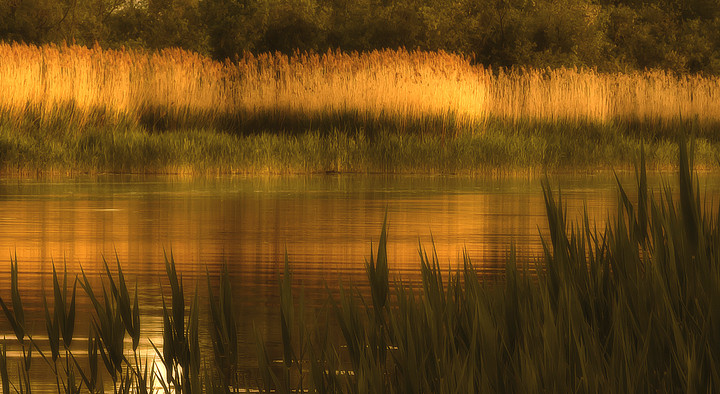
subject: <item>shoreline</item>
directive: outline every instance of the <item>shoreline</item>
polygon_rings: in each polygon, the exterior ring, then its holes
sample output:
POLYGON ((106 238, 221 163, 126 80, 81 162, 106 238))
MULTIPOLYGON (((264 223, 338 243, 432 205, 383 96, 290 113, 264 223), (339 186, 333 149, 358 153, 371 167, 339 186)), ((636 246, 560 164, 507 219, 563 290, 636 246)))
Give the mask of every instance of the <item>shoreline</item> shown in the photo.
MULTIPOLYGON (((532 125, 495 124, 474 132, 467 132, 451 137, 421 133, 403 133, 391 130, 369 135, 362 130, 348 131, 334 129, 330 131, 310 130, 299 132, 268 131, 251 134, 232 134, 211 129, 178 130, 158 132, 131 126, 122 129, 113 125, 80 129, 65 126, 58 130, 33 129, 0 122, 0 174, 4 176, 32 176, 122 174, 189 175, 259 175, 380 174, 492 176, 533 175, 560 173, 593 173, 606 170, 633 170, 641 148, 645 148, 648 171, 676 171, 677 144, 675 136, 636 136, 612 126, 601 126, 600 132, 584 133, 585 125, 568 124, 542 129, 532 125)), ((720 142, 706 138, 695 138, 695 168, 703 172, 720 169, 720 142)))

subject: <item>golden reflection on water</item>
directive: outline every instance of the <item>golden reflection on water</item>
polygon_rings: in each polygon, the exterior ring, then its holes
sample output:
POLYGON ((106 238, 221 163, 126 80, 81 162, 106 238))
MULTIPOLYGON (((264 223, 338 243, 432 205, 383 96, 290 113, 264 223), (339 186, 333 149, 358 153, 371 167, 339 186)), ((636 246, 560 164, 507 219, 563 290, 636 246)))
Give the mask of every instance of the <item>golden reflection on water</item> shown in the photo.
MULTIPOLYGON (((103 273, 102 256, 114 263, 117 256, 131 288, 138 283, 143 337, 161 343, 161 286, 165 281, 164 255, 171 251, 189 290, 198 284, 204 298, 206 270, 215 276, 226 262, 233 279, 236 308, 248 369, 254 365, 253 323, 268 338, 278 338, 278 280, 286 251, 298 285, 303 287, 311 304, 319 305, 327 295, 325 284, 335 288, 340 280, 363 288, 365 259, 369 257, 371 240, 376 245, 386 211, 389 236, 388 255, 393 275, 411 283, 419 278, 419 243, 430 253, 434 244, 442 266, 457 266, 465 250, 476 266, 488 272, 502 269, 511 244, 515 244, 519 262, 534 262, 542 252, 539 234, 546 232, 545 207, 539 178, 513 178, 507 179, 411 176, 305 176, 301 177, 233 177, 223 178, 109 177, 68 179, 52 182, 7 180, 0 183, 0 261, 8 261, 16 253, 20 268, 20 281, 30 326, 40 333, 44 329, 41 290, 51 286, 52 263, 66 267, 71 276, 83 268, 94 286, 100 289, 103 273)), ((614 210, 617 195, 613 174, 600 175, 559 177, 552 185, 562 189, 570 218, 578 218, 586 206, 591 219, 601 225, 614 210)), ((82 293, 78 300, 78 335, 87 335, 91 313, 89 303, 82 293)), ((0 263, 0 295, 9 295, 9 264, 0 263)), ((621 176, 632 197, 633 177, 628 174, 621 176)), ((0 328, 10 337, 10 326, 1 318, 0 328)), ((650 179, 658 186, 661 176, 654 175, 650 179)))

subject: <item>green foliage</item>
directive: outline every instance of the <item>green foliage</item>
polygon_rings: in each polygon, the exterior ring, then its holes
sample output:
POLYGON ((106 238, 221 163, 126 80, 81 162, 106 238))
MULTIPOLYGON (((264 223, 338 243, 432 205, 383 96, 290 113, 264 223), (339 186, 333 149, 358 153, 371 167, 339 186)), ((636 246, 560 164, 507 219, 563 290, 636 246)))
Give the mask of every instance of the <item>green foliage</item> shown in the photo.
POLYGON ((66 173, 313 173, 336 172, 371 173, 460 173, 471 174, 492 171, 502 172, 610 168, 633 168, 632 158, 637 157, 641 144, 645 145, 648 169, 671 168, 676 162, 679 137, 690 134, 697 136, 695 147, 696 163, 704 168, 716 168, 720 163, 720 128, 717 124, 700 125, 692 120, 660 123, 645 121, 605 124, 577 121, 552 122, 526 119, 516 121, 491 118, 471 130, 450 129, 446 138, 436 132, 443 120, 425 116, 412 122, 390 117, 358 126, 358 114, 332 114, 314 124, 309 118, 290 112, 282 115, 262 114, 243 128, 241 123, 233 123, 238 129, 231 133, 217 126, 199 126, 203 117, 182 120, 190 126, 153 130, 124 121, 112 122, 99 118, 86 123, 77 122, 69 112, 61 111, 44 120, 30 112, 18 122, 8 114, 0 111, 0 172, 13 173, 57 172, 66 173))
POLYGON ((96 42, 105 47, 143 47, 152 49, 180 47, 211 55, 218 60, 240 56, 246 51, 261 52, 323 51, 338 48, 348 51, 366 51, 383 48, 400 48, 449 51, 472 55, 478 62, 494 66, 531 66, 535 67, 586 66, 608 71, 631 69, 658 68, 679 72, 720 74, 720 38, 717 34, 720 24, 720 3, 712 0, 677 1, 673 0, 627 1, 589 0, 397 0, 393 1, 365 0, 354 1, 280 0, 6 0, 0 4, 0 40, 19 41, 37 44, 66 41, 91 46, 96 42))
POLYGON ((258 3, 262 6, 258 9, 258 17, 261 22, 258 40, 254 46, 255 50, 262 51, 278 51, 288 54, 298 51, 317 51, 325 48, 325 33, 327 23, 328 11, 323 5, 324 1, 312 0, 271 0, 258 3))
POLYGON ((206 36, 202 33, 200 12, 196 0, 149 0, 144 11, 147 22, 143 24, 143 38, 147 48, 158 49, 170 47, 179 47, 207 54, 206 36))
POLYGON ((199 11, 209 40, 210 52, 215 59, 237 58, 245 51, 253 51, 257 33, 258 23, 253 17, 257 13, 258 5, 254 0, 200 0, 199 11))
POLYGON ((64 20, 64 16, 68 10, 69 6, 68 1, 43 0, 8 0, 0 4, 0 39, 21 41, 38 44, 59 39, 57 30, 64 20))

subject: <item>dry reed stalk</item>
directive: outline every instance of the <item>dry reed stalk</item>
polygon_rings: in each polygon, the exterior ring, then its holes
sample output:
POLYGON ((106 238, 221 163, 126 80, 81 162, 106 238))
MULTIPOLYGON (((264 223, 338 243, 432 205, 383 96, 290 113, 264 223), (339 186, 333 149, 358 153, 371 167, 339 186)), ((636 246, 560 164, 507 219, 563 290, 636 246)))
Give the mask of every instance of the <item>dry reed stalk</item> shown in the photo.
POLYGON ((39 110, 43 117, 50 117, 58 111, 71 111, 73 118, 82 122, 98 110, 112 119, 123 118, 138 121, 145 111, 152 110, 181 121, 192 115, 210 123, 221 117, 242 114, 282 114, 288 111, 310 119, 350 113, 360 121, 441 119, 461 125, 470 125, 488 118, 607 122, 615 120, 646 120, 666 122, 678 120, 696 119, 701 122, 720 122, 720 77, 676 76, 659 71, 607 74, 585 69, 526 70, 521 69, 493 71, 472 64, 467 57, 441 52, 398 51, 388 50, 359 53, 328 52, 323 54, 297 54, 290 57, 278 54, 247 55, 235 62, 217 62, 196 54, 177 49, 169 49, 151 53, 137 50, 106 50, 73 46, 36 46, 0 43, 0 109, 20 120, 29 109, 39 110))

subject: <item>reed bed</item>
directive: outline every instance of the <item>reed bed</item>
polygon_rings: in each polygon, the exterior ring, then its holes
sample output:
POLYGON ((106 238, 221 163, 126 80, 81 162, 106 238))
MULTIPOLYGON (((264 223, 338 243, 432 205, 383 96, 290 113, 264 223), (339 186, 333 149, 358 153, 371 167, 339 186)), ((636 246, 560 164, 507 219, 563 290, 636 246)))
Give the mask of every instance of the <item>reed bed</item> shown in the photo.
POLYGON ((356 53, 333 51, 321 54, 247 54, 233 61, 216 62, 195 53, 174 49, 151 52, 136 50, 107 50, 77 46, 36 46, 0 43, 0 109, 6 118, 77 121, 81 129, 88 123, 128 123, 156 129, 207 127, 238 132, 343 127, 371 130, 381 126, 404 132, 457 133, 461 131, 482 131, 482 125, 489 119, 600 123, 645 122, 662 125, 690 121, 705 125, 716 125, 720 120, 720 78, 700 75, 676 75, 660 71, 607 74, 588 69, 530 69, 492 70, 472 63, 469 58, 449 53, 391 50, 356 53))
MULTIPOLYGON (((0 124, 0 173, 10 175, 100 173, 145 173, 210 175, 219 174, 284 174, 361 173, 496 175, 537 174, 541 171, 595 171, 599 168, 632 169, 632 161, 644 143, 648 168, 657 172, 675 169, 678 145, 673 139, 627 135, 615 126, 579 125, 545 125, 521 124, 510 130, 505 123, 487 124, 484 133, 458 135, 455 139, 436 134, 390 133, 381 132, 371 137, 360 131, 299 132, 289 136, 267 131, 254 134, 238 135, 203 129, 171 132, 149 132, 132 125, 122 128, 87 127, 84 132, 58 136, 53 126, 41 127, 29 122, 18 133, 16 127, 0 124)), ((720 143, 711 139, 697 138, 695 155, 698 168, 704 170, 717 169, 720 159, 720 143)), ((675 129, 667 129, 667 136, 673 135, 675 129)), ((645 134, 660 132, 653 128, 645 134)))
POLYGON ((692 157, 681 144, 678 189, 648 190, 642 155, 637 171, 637 193, 629 193, 618 183, 618 214, 603 228, 592 228, 587 216, 576 223, 567 223, 562 201, 546 182, 544 192, 550 237, 543 240, 544 256, 532 265, 518 262, 509 250, 504 278, 490 280, 477 272, 467 255, 458 271, 443 272, 435 254, 420 251, 421 289, 412 289, 390 278, 385 225, 376 248, 366 265, 369 290, 364 295, 354 288, 341 287, 338 295, 331 295, 325 313, 307 314, 301 293, 293 285, 291 269, 286 257, 280 290, 278 350, 270 351, 263 336, 256 334, 257 355, 238 354, 238 331, 229 276, 225 269, 218 278, 208 274, 209 318, 201 323, 197 291, 188 293, 170 255, 165 262, 170 290, 162 305, 163 339, 154 343, 155 357, 142 358, 137 348, 143 334, 137 294, 127 287, 119 261, 114 271, 107 262, 100 293, 83 274, 74 277, 53 270, 53 291, 45 306, 47 345, 26 327, 16 260, 11 261, 11 296, 0 299, 0 305, 16 337, 0 345, 0 377, 4 392, 31 393, 30 368, 47 368, 56 378, 58 392, 137 392, 214 393, 243 392, 251 386, 263 392, 422 392, 445 393, 467 392, 530 393, 553 392, 715 392, 720 384, 720 252, 720 206, 700 199, 700 189, 692 170, 692 157), (90 299, 94 312, 86 345, 78 346, 74 331, 76 300, 84 295, 90 299), (239 368, 239 357, 257 357, 256 380, 249 381, 239 368), (10 341, 15 342, 17 377, 12 382, 8 370, 14 366, 5 349, 10 341), (201 355, 200 332, 208 332, 213 351, 201 355), (328 316, 310 321, 309 316, 328 316))

